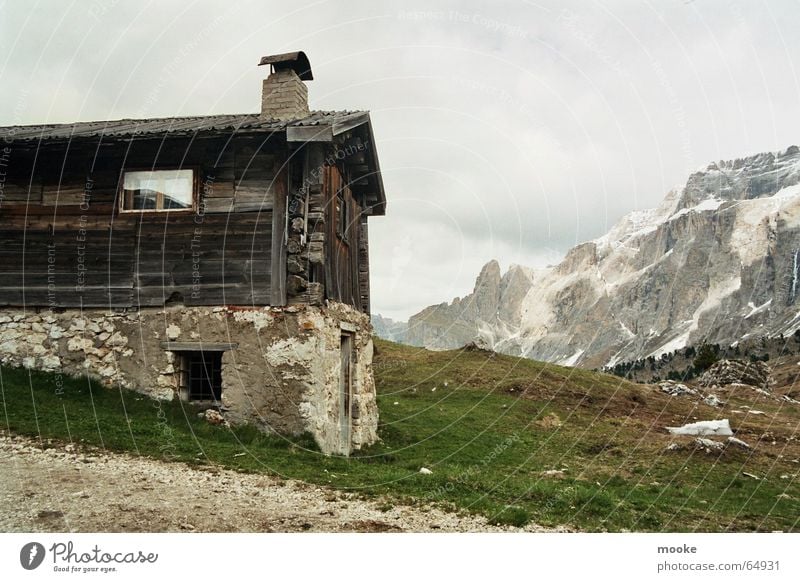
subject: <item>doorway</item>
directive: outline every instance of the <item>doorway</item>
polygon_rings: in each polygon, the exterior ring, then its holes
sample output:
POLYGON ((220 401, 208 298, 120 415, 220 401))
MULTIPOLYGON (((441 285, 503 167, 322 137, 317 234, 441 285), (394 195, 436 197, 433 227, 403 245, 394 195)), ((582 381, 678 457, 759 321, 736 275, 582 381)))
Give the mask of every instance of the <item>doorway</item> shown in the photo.
POLYGON ((353 348, 353 335, 350 333, 341 333, 341 360, 340 383, 340 412, 339 416, 340 422, 340 441, 342 444, 344 454, 349 454, 351 445, 352 421, 352 370, 353 348))

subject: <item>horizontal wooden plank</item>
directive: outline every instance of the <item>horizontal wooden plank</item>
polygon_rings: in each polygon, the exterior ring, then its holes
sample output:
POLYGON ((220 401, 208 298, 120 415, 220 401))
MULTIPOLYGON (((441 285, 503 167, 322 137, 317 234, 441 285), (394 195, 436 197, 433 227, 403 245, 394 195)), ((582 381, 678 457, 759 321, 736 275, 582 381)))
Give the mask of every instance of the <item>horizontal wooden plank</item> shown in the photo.
MULTIPOLYGON (((131 287, 133 284, 123 284, 131 281, 130 273, 88 272, 82 273, 80 277, 77 272, 51 274, 41 273, 27 273, 17 275, 18 286, 30 288, 46 287, 50 285, 67 289, 79 290, 80 287, 105 286, 112 284, 123 287, 131 287)), ((3 273, 4 278, 7 273, 3 273)))
POLYGON ((244 186, 238 187, 234 196, 234 212, 243 212, 245 208, 255 208, 266 211, 271 211, 274 204, 274 193, 261 187, 252 188, 244 186))
POLYGON ((24 203, 34 205, 40 204, 42 197, 42 184, 38 183, 19 185, 9 183, 5 183, 0 191, 0 205, 4 206, 9 203, 24 203))
POLYGON ((244 149, 236 152, 234 166, 234 177, 237 182, 243 178, 271 180, 277 172, 279 166, 277 157, 271 153, 260 152, 252 153, 244 149))
POLYGON ((225 198, 232 197, 235 189, 235 182, 232 175, 229 179, 214 181, 207 181, 201 184, 200 191, 201 197, 204 199, 217 198, 225 198))
POLYGON ((288 126, 286 132, 286 138, 288 142, 329 142, 333 141, 333 128, 329 125, 317 125, 315 126, 288 126))
POLYGON ((185 298, 185 305, 240 305, 244 306, 265 305, 270 305, 270 286, 256 287, 245 284, 243 285, 230 285, 206 286, 200 289, 197 294, 185 298))
POLYGON ((133 288, 119 287, 97 286, 99 287, 87 287, 77 293, 74 287, 55 288, 39 287, 14 288, 0 287, 0 305, 10 306, 75 307, 133 307, 133 288))
POLYGON ((203 181, 209 181, 214 184, 214 189, 218 184, 233 183, 235 176, 233 161, 232 155, 217 162, 216 159, 213 163, 207 162, 204 167, 203 176, 203 181))
POLYGON ((235 211, 233 195, 229 197, 219 198, 206 198, 203 202, 203 208, 205 213, 230 213, 235 211))
POLYGON ((43 191, 42 196, 42 204, 45 206, 62 206, 79 205, 84 203, 86 194, 84 188, 57 188, 53 189, 45 187, 43 191))

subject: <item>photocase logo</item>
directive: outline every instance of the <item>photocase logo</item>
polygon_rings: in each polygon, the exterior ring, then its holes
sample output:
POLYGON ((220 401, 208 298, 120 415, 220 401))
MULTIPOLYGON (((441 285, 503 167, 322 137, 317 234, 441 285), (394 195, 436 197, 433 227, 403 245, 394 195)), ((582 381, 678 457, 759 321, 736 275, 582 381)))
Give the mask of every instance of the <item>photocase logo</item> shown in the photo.
POLYGON ((45 557, 45 549, 43 545, 37 542, 30 542, 23 546, 20 552, 20 562, 23 568, 27 570, 33 570, 40 566, 45 557))

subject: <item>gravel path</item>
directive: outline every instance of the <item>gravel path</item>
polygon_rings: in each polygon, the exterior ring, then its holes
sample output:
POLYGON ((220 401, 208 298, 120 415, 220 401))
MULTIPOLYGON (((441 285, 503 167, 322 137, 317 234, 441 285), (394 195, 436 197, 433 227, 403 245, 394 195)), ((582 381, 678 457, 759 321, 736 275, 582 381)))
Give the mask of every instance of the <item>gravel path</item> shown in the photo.
MULTIPOLYGON (((0 531, 91 532, 171 532, 175 531, 234 532, 358 531, 362 532, 407 531, 520 531, 516 529, 490 526, 483 517, 460 516, 433 508, 402 506, 379 500, 362 500, 350 494, 301 482, 214 468, 203 470, 185 465, 95 450, 77 450, 69 444, 42 450, 34 439, 0 434, 0 531)), ((539 527, 530 525, 525 531, 545 531, 539 527)))

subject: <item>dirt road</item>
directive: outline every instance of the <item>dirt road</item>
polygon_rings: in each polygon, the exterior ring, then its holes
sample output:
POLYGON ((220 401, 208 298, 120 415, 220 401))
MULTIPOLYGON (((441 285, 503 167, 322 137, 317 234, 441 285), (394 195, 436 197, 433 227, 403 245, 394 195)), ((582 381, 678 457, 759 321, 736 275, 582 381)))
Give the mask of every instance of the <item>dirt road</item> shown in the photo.
MULTIPOLYGON (((516 529, 491 526, 481 517, 458 515, 431 508, 395 505, 385 500, 364 500, 347 493, 294 481, 217 469, 196 469, 180 463, 170 463, 103 451, 80 451, 69 445, 42 449, 34 439, 0 434, 0 531, 93 532, 238 532, 359 531, 363 532, 404 531, 512 531, 516 529)), ((544 531, 536 526, 527 526, 526 531, 544 531)))

